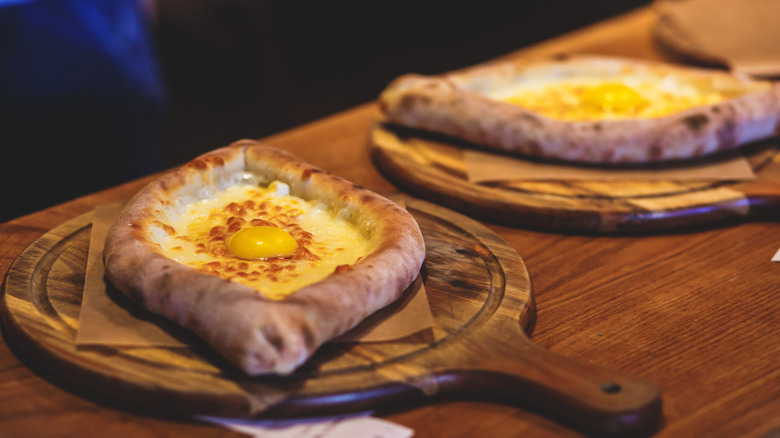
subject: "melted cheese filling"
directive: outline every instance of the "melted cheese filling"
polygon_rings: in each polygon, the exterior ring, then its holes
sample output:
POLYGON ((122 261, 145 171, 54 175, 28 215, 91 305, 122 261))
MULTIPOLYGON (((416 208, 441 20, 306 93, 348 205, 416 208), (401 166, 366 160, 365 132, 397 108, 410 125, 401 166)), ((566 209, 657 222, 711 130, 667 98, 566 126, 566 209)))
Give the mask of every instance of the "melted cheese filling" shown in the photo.
POLYGON ((275 181, 266 188, 244 183, 222 190, 214 197, 187 205, 183 213, 170 218, 163 232, 152 232, 152 238, 159 244, 164 255, 201 272, 221 277, 250 286, 271 299, 280 299, 305 286, 324 279, 335 271, 347 269, 371 252, 369 240, 356 225, 343 218, 320 203, 305 200, 289 194, 289 186, 275 181), (289 257, 272 257, 255 260, 242 259, 231 254, 227 242, 237 231, 253 227, 278 227, 295 239, 297 246, 289 257))
POLYGON ((754 91, 743 86, 738 87, 733 83, 719 83, 713 80, 685 78, 669 75, 662 77, 646 77, 642 75, 617 75, 608 79, 533 80, 506 93, 494 97, 552 118, 570 121, 578 121, 663 117, 698 106, 715 104, 754 91))

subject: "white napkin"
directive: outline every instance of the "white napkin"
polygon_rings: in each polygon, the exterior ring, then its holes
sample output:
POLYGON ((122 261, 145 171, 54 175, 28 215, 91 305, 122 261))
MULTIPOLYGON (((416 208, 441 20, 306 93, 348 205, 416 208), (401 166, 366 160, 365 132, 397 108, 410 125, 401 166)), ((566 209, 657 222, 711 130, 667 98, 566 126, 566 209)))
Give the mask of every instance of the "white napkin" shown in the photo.
POLYGON ((415 433, 412 429, 364 413, 346 416, 288 420, 250 420, 209 417, 198 417, 200 419, 255 438, 340 438, 344 437, 357 438, 409 438, 415 433))

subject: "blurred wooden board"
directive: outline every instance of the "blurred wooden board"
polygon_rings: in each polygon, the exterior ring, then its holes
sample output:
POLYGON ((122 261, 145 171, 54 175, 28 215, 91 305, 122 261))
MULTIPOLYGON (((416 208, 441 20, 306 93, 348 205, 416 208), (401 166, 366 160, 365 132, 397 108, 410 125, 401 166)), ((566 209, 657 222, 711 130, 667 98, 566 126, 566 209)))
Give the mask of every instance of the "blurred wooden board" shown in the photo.
POLYGON ((672 230, 734 218, 758 219, 768 216, 777 217, 780 211, 780 141, 774 140, 750 146, 742 150, 758 178, 751 182, 710 181, 506 181, 491 183, 473 183, 468 180, 462 150, 470 146, 453 138, 407 129, 378 121, 370 128, 369 141, 374 161, 384 174, 407 192, 474 217, 512 226, 563 232, 608 233, 643 232, 657 230, 672 230))
POLYGON ((75 344, 88 253, 92 212, 70 220, 38 239, 17 258, 5 278, 1 308, 9 342, 18 348, 30 366, 101 401, 153 413, 193 415, 201 414, 243 417, 263 415, 277 417, 312 416, 370 409, 403 408, 444 398, 476 396, 515 403, 585 430, 612 433, 655 427, 660 417, 660 395, 654 383, 620 372, 579 363, 541 349, 527 338, 536 316, 532 288, 526 267, 517 253, 489 229, 464 216, 421 200, 407 199, 405 204, 422 228, 426 241, 427 257, 421 273, 435 321, 433 333, 397 342, 325 344, 305 366, 291 376, 248 378, 195 337, 165 320, 157 322, 187 344, 184 348, 83 347, 75 344))

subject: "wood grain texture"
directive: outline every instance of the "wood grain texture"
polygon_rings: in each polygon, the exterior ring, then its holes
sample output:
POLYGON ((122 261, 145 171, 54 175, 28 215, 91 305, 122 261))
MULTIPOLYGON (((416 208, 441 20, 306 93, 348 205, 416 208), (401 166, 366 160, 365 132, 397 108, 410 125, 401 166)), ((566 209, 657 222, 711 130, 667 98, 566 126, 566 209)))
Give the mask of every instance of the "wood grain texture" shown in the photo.
MULTIPOLYGON (((653 438, 720 437, 769 438, 780 434, 780 377, 777 365, 780 361, 780 264, 768 261, 780 246, 780 222, 742 219, 734 223, 696 227, 690 230, 638 235, 582 235, 534 231, 517 227, 487 225, 521 255, 533 282, 538 313, 532 340, 545 350, 591 364, 624 370, 653 380, 663 393, 662 423, 653 438)), ((0 436, 20 438, 104 436, 186 438, 238 438, 242 435, 185 417, 173 418, 127 408, 109 399, 86 396, 81 388, 47 371, 42 364, 20 361, 21 352, 0 341, 0 436)), ((581 438, 583 433, 511 403, 496 403, 488 400, 458 399, 414 406, 402 401, 392 404, 393 411, 376 414, 415 430, 415 438, 519 437, 528 438, 581 438)), ((398 189, 373 166, 366 141, 376 109, 370 103, 265 139, 270 144, 281 147, 320 167, 385 195, 398 189)), ((647 7, 513 53, 506 57, 548 57, 558 53, 590 53, 668 60, 652 43, 651 28, 657 15, 647 7)), ((132 182, 0 224, 0 272, 5 272, 23 250, 49 230, 100 205, 125 199, 134 193, 145 181, 132 182)))
POLYGON ((780 218, 780 140, 764 141, 741 149, 757 177, 755 181, 527 181, 521 179, 477 184, 468 180, 463 154, 463 149, 476 147, 453 138, 404 128, 377 120, 371 127, 370 140, 374 160, 385 175, 407 191, 477 218, 510 225, 565 232, 621 233, 679 229, 733 218, 772 215, 780 218))
POLYGON ((157 323, 187 343, 188 348, 125 348, 109 346, 78 346, 75 341, 89 245, 92 214, 84 214, 53 229, 29 246, 13 264, 4 283, 3 322, 18 348, 26 353, 27 360, 38 361, 58 376, 100 395, 148 410, 182 415, 265 416, 316 416, 381 408, 394 403, 479 395, 517 403, 584 430, 610 435, 655 428, 660 417, 660 395, 653 383, 622 373, 571 361, 532 345, 523 331, 532 328, 535 314, 531 283, 521 258, 497 236, 478 223, 446 209, 410 198, 405 203, 425 232, 427 255, 422 273, 436 324, 433 332, 417 341, 348 344, 332 343, 321 349, 303 368, 290 377, 247 378, 208 349, 198 339, 160 318, 157 323))

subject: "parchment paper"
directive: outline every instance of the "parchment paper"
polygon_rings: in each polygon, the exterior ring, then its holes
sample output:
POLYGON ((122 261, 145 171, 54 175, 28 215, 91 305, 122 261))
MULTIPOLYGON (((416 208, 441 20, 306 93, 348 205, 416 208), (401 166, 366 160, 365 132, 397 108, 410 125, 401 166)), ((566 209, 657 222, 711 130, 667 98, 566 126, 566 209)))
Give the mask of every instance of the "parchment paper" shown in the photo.
POLYGON ((730 70, 758 76, 780 77, 780 1, 774 0, 658 0, 653 4, 660 16, 657 25, 662 27, 664 38, 669 40, 686 55, 709 60, 715 60, 730 67, 730 70))
MULTIPOLYGON (((121 210, 123 203, 96 207, 94 214, 83 295, 76 341, 78 345, 93 345, 97 344, 132 347, 175 347, 186 346, 183 342, 163 327, 173 324, 163 318, 146 312, 111 286, 104 277, 102 258, 103 245, 109 226, 121 210)), ((424 286, 419 278, 401 299, 371 316, 355 328, 338 339, 343 342, 377 342, 399 340, 433 328, 434 324, 424 286)))
POLYGON ((475 183, 520 180, 556 180, 631 181, 650 181, 654 180, 675 181, 720 180, 753 180, 755 176, 747 160, 738 153, 716 160, 701 160, 693 163, 637 168, 610 168, 606 169, 526 160, 519 158, 473 150, 464 150, 463 154, 468 180, 475 183))

